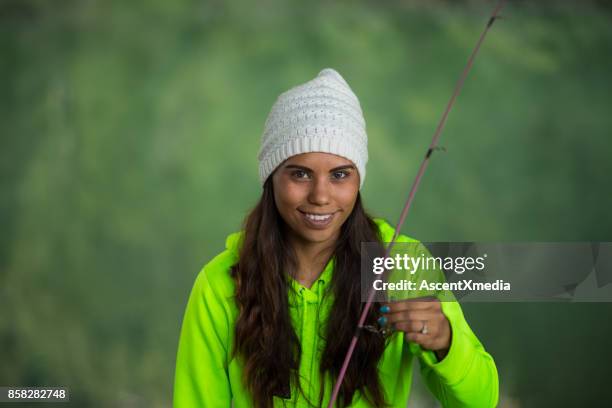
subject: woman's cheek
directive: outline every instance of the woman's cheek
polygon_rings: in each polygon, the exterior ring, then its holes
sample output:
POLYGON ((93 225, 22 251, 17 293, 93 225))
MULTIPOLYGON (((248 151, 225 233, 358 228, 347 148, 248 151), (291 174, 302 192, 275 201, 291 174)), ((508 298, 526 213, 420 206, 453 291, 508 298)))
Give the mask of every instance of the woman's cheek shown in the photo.
POLYGON ((350 212, 354 206, 357 198, 357 194, 358 190, 357 188, 350 188, 354 186, 346 186, 349 187, 339 192, 338 197, 338 201, 344 210, 350 212))

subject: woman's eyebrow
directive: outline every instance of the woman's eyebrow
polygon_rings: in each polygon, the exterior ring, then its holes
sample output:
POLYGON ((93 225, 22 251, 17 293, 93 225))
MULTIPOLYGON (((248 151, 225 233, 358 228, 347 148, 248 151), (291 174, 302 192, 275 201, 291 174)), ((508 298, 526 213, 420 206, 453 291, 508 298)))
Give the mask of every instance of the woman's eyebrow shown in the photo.
MULTIPOLYGON (((356 167, 352 164, 348 164, 346 165, 339 166, 334 168, 329 171, 330 173, 345 169, 353 169, 356 167)), ((313 170, 305 166, 303 166, 292 164, 289 164, 284 167, 288 169, 292 168, 299 169, 312 172, 313 170)))

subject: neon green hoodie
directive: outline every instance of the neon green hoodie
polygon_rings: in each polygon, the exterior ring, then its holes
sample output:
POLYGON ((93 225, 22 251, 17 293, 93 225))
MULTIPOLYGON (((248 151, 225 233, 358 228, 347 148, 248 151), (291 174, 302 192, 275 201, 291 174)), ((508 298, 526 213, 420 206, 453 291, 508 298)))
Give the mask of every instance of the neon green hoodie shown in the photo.
MULTIPOLYGON (((245 408, 254 406, 243 382, 243 367, 239 358, 231 358, 231 349, 234 343, 234 325, 238 315, 238 309, 233 298, 235 286, 229 268, 237 262, 242 231, 228 235, 225 250, 205 265, 197 277, 188 301, 181 330, 177 356, 174 390, 174 408, 215 407, 230 407, 245 408)), ((498 377, 495 363, 469 327, 457 302, 441 302, 442 310, 450 323, 452 331, 451 347, 445 358, 440 362, 432 351, 421 349, 419 345, 404 340, 404 333, 400 331, 393 335, 379 363, 379 373, 387 401, 395 408, 405 408, 409 398, 414 358, 419 360, 421 374, 426 385, 444 407, 495 407, 498 400, 498 377)), ((325 345, 316 334, 324 323, 331 307, 331 295, 321 301, 325 288, 329 285, 334 263, 333 257, 310 289, 304 287, 294 280, 290 280, 297 293, 290 292, 290 313, 294 328, 302 346, 302 353, 299 371, 303 389, 311 401, 318 402, 320 386, 318 365, 325 345)), ((291 399, 274 398, 274 407, 308 407, 306 400, 292 385, 291 399)), ((382 219, 375 219, 384 242, 392 240, 394 228, 382 219)), ((354 397, 351 408, 371 407, 358 391, 354 397)), ((329 380, 325 385, 323 402, 325 407, 330 400, 333 384, 329 380)), ((397 242, 418 242, 402 234, 397 242)))

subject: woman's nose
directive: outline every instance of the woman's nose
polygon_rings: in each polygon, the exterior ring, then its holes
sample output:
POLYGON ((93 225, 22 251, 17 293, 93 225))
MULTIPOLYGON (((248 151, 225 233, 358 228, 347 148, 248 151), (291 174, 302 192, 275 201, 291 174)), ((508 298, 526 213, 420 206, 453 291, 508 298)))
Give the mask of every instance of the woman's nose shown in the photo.
POLYGON ((325 205, 329 203, 330 197, 329 184, 327 180, 322 178, 315 178, 311 186, 312 186, 308 197, 310 202, 317 205, 325 205))

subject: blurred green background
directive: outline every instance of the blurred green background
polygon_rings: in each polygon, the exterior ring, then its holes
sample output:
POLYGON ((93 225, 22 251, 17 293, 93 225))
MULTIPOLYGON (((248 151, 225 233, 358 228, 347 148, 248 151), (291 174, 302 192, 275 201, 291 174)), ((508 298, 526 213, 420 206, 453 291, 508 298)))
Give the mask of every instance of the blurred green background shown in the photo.
MULTIPOLYGON (((351 1, 116 1, 1 0, 0 5, 0 385, 63 385, 72 389, 72 407, 170 407, 174 364, 181 319, 191 286, 202 265, 223 249, 225 236, 236 229, 260 195, 256 156, 265 117, 279 92, 313 78, 324 66, 338 69, 359 96, 367 123, 370 157, 363 197, 369 212, 395 222, 419 164, 454 85, 495 3, 488 1, 351 1)), ((440 139, 447 152, 434 155, 402 232, 425 241, 612 241, 612 198, 610 191, 612 137, 612 12, 605 2, 510 1, 489 34, 440 139)), ((609 373, 612 304, 512 304, 464 304, 467 320, 498 363, 503 407, 600 406, 606 404, 609 373)), ((437 406, 418 383, 411 399, 419 407, 437 406)))

